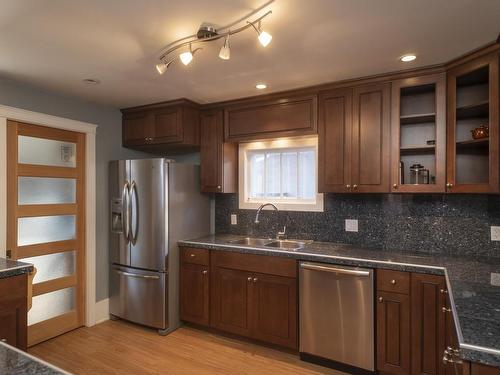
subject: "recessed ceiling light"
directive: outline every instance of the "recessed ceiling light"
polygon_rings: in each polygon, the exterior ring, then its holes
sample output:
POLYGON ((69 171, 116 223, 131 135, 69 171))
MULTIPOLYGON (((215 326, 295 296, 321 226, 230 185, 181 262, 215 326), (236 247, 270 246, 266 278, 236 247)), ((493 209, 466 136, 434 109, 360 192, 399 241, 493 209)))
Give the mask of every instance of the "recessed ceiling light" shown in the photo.
POLYGON ((260 90, 268 88, 267 87, 267 85, 263 83, 257 83, 255 87, 260 90))
POLYGON ((83 79, 82 82, 89 85, 95 85, 100 84, 100 80, 99 79, 89 78, 85 78, 87 79, 83 79))
POLYGON ((416 55, 412 54, 407 54, 402 56, 401 55, 400 60, 403 62, 410 62, 415 60, 416 59, 416 55))

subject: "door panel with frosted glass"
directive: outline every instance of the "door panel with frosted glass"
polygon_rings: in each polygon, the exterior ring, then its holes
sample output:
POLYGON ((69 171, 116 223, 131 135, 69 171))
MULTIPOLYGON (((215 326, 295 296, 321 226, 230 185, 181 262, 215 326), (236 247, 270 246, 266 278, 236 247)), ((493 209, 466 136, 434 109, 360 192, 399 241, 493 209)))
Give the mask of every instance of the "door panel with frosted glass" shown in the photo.
POLYGON ((84 134, 60 130, 52 128, 9 121, 8 128, 8 248, 11 258, 34 264, 37 272, 33 280, 33 292, 32 307, 28 314, 28 344, 32 345, 58 335, 82 325, 84 308, 83 270, 84 248, 83 244, 84 224, 84 204, 83 200, 84 174, 84 134))

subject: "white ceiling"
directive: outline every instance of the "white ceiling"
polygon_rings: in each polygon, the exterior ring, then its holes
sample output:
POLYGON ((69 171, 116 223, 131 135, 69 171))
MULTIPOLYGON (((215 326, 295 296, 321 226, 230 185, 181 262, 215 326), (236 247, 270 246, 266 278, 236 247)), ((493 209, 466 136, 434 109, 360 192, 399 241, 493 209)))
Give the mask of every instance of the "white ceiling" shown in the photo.
POLYGON ((154 68, 159 49, 176 39, 195 33, 200 23, 206 21, 222 25, 228 24, 263 4, 266 0, 103 0, 70 1, 66 0, 1 0, 0 5, 0 75, 23 81, 100 103, 121 107, 138 105, 184 97, 203 103, 256 95, 255 83, 262 81, 267 83, 269 92, 444 62, 495 39, 500 31, 500 0, 276 0, 270 7, 273 12, 263 23, 274 39, 266 49, 259 45, 254 31, 249 29, 231 39, 231 61, 222 61, 217 56, 222 40, 204 48, 187 68, 179 63, 161 77, 154 68), (407 64, 399 63, 398 56, 412 51, 419 56, 415 62, 407 64), (98 78, 102 83, 97 86, 88 86, 80 81, 85 78, 98 78))

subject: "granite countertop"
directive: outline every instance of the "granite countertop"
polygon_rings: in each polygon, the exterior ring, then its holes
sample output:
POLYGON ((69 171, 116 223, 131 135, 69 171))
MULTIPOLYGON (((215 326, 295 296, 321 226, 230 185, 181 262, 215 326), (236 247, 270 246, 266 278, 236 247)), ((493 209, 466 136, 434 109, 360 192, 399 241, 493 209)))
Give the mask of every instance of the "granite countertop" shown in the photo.
POLYGON ((479 258, 431 255, 422 253, 384 251, 352 245, 321 242, 311 242, 298 251, 282 250, 233 244, 229 242, 244 237, 231 235, 212 235, 192 240, 179 241, 179 245, 219 250, 289 257, 297 259, 345 265, 387 269, 445 275, 460 343, 460 354, 463 359, 493 366, 500 366, 500 259, 484 257, 479 258))
POLYGON ((0 258, 0 278, 4 278, 14 276, 31 272, 34 269, 32 264, 15 261, 8 259, 0 258))
POLYGON ((25 374, 47 375, 66 374, 70 374, 63 370, 59 369, 52 365, 33 356, 7 344, 3 342, 0 342, 0 374, 10 375, 25 374))

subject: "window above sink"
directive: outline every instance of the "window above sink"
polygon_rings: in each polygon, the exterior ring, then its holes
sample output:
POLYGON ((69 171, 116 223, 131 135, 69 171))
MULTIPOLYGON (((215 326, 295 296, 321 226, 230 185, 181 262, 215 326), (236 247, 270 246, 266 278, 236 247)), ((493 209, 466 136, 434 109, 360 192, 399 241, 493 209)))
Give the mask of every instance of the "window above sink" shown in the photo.
POLYGON ((295 211, 323 211, 323 195, 318 193, 317 174, 318 155, 317 150, 317 136, 307 137, 282 138, 268 141, 245 143, 239 144, 239 209, 257 209, 262 203, 274 203, 280 210, 295 211))

